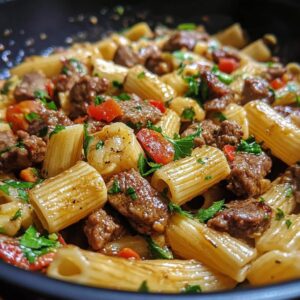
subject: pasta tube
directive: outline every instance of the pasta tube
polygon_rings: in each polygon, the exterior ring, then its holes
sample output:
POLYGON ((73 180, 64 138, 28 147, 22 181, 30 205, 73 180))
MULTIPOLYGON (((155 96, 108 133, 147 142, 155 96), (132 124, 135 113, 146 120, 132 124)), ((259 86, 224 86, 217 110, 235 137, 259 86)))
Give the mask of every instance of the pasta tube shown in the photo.
POLYGON ((167 109, 165 113, 162 117, 160 121, 157 124, 156 122, 156 126, 161 127, 162 131, 162 133, 170 137, 172 137, 176 134, 179 134, 180 126, 180 118, 175 111, 171 110, 172 109, 167 109))
POLYGON ((49 141, 46 154, 45 159, 43 163, 43 168, 42 172, 45 177, 52 177, 60 173, 73 166, 77 161, 81 159, 83 142, 83 125, 78 124, 78 125, 69 126, 57 133, 52 135, 49 141))
POLYGON ((109 61, 113 60, 114 57, 117 50, 118 46, 113 40, 109 39, 105 39, 98 43, 97 42, 97 46, 103 58, 104 59, 109 61))
POLYGON ((153 33, 149 26, 146 22, 140 22, 131 27, 130 29, 125 32, 124 31, 124 36, 127 38, 132 41, 136 41, 142 38, 151 38, 153 37, 153 33))
POLYGON ((222 151, 216 148, 208 146, 194 149, 191 156, 170 163, 157 170, 153 175, 151 183, 154 188, 161 192, 166 188, 168 189, 168 197, 175 203, 181 205, 199 195, 220 181, 224 179, 229 175, 230 171, 227 161, 222 151))
POLYGON ((176 71, 163 75, 161 78, 160 77, 161 81, 173 88, 175 90, 176 94, 182 96, 186 93, 188 89, 188 85, 187 83, 180 74, 179 75, 177 70, 176 71))
POLYGON ((240 283, 245 279, 248 267, 248 263, 256 257, 256 252, 255 248, 249 247, 246 243, 232 237, 226 233, 220 233, 207 227, 207 226, 196 221, 176 214, 171 219, 166 232, 167 234, 167 239, 173 251, 178 255, 186 259, 195 259, 205 263, 209 267, 229 276, 240 283))
POLYGON ((123 123, 118 122, 106 126, 99 132, 95 133, 89 147, 87 157, 89 164, 96 168, 99 173, 105 178, 107 178, 112 175, 131 168, 137 169, 137 164, 139 156, 143 151, 136 138, 133 130, 123 123))
POLYGON ((273 104, 271 105, 276 106, 281 105, 285 106, 286 105, 297 104, 297 100, 299 96, 300 98, 300 86, 298 83, 294 82, 289 82, 287 85, 280 89, 276 91, 276 98, 273 104))
POLYGON ((261 101, 252 101, 245 105, 249 122, 249 132, 256 137, 257 140, 264 142, 265 146, 271 149, 273 155, 290 165, 295 163, 300 160, 300 129, 295 125, 284 118, 267 104, 261 101))
POLYGON ((269 61, 272 55, 271 51, 270 50, 266 45, 262 39, 260 39, 258 40, 253 42, 243 49, 242 49, 241 53, 249 56, 257 61, 263 62, 268 61, 269 61))
POLYGON ((137 291, 143 282, 146 281, 150 292, 168 292, 173 293, 183 291, 186 284, 197 284, 201 286, 204 291, 209 291, 232 288, 236 285, 234 281, 214 271, 195 261, 167 260, 144 261, 138 260, 129 260, 116 257, 109 257, 98 253, 82 250, 73 246, 58 249, 54 260, 49 267, 47 273, 51 277, 63 280, 95 286, 122 290, 137 291))
POLYGON ((138 65, 130 69, 127 76, 124 85, 124 90, 130 93, 134 93, 138 95, 144 99, 149 99, 160 100, 165 102, 176 96, 175 90, 170 86, 161 81, 158 76, 148 71, 142 66, 138 65))
POLYGON ((76 165, 54 177, 46 180, 29 191, 29 199, 36 213, 44 228, 50 233, 58 231, 75 223, 89 214, 95 209, 103 206, 107 199, 107 191, 106 186, 102 178, 96 170, 85 162, 80 161, 76 165))
POLYGON ((267 253, 260 257, 255 261, 253 263, 248 273, 247 278, 252 285, 262 285, 275 283, 300 278, 300 251, 298 251, 287 253, 276 250, 267 253))

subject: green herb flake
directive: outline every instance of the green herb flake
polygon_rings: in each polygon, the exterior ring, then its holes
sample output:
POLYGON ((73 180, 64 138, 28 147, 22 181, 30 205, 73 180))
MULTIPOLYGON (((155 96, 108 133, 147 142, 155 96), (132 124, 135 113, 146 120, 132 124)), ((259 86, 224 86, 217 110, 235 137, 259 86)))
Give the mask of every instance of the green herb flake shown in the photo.
POLYGON ((50 138, 55 134, 59 133, 60 132, 66 128, 64 125, 59 125, 59 124, 55 126, 54 130, 50 133, 49 138, 50 138))
POLYGON ((197 162, 200 164, 204 165, 205 163, 205 162, 202 158, 198 158, 200 159, 197 159, 197 162))
POLYGON ((207 177, 206 175, 204 179, 207 180, 211 180, 213 177, 211 175, 207 175, 207 177))
POLYGON ((111 82, 113 83, 112 84, 114 88, 118 89, 122 89, 123 88, 123 84, 120 82, 115 80, 111 82))
POLYGON ((4 180, 2 185, 0 185, 0 191, 4 192, 6 195, 10 195, 10 193, 9 189, 11 188, 16 189, 18 196, 18 198, 24 201, 24 202, 28 202, 28 194, 27 189, 29 189, 33 187, 34 185, 34 183, 25 182, 17 181, 10 179, 6 180, 4 180))
POLYGON ((162 167, 162 164, 155 163, 155 162, 148 161, 143 155, 144 154, 140 154, 138 160, 138 168, 141 175, 141 176, 146 177, 153 173, 157 170, 162 167))
POLYGON ((275 216, 275 220, 280 221, 278 220, 282 220, 285 216, 284 212, 281 210, 283 209, 277 208, 275 216))
POLYGON ((144 280, 141 284, 137 291, 140 292, 147 293, 149 292, 149 288, 146 280, 144 280))
POLYGON ((126 191, 126 195, 129 195, 132 200, 136 200, 138 197, 134 188, 132 187, 128 187, 126 191))
POLYGON ((265 198, 263 197, 259 197, 259 201, 260 203, 264 203, 265 202, 265 198))
POLYGON ((9 220, 14 221, 21 217, 22 215, 22 210, 20 209, 18 209, 15 214, 15 215, 9 220))
POLYGON ((124 14, 125 10, 125 8, 123 6, 119 5, 120 6, 116 6, 114 10, 119 16, 122 16, 124 14))
POLYGON ((104 141, 100 140, 101 141, 97 142, 96 146, 96 150, 102 149, 104 145, 104 141))
POLYGON ((153 130, 157 132, 162 133, 162 128, 159 126, 152 125, 154 124, 149 120, 147 120, 146 128, 147 127, 149 129, 153 130))
POLYGON ((142 106, 139 105, 133 108, 137 109, 135 110, 142 111, 142 106))
POLYGON ((86 159, 87 157, 88 149, 90 144, 92 141, 94 137, 89 135, 88 132, 88 124, 86 123, 85 122, 83 130, 84 134, 84 138, 83 145, 84 155, 86 159))
POLYGON ((168 207, 171 213, 176 213, 182 216, 189 218, 193 218, 192 214, 190 212, 186 211, 185 211, 178 205, 174 203, 170 202, 168 205, 168 207))
POLYGON ((183 293, 188 294, 197 293, 201 293, 202 291, 201 287, 199 286, 201 285, 186 285, 185 289, 184 287, 183 293))
POLYGON ((192 58, 191 54, 188 53, 183 51, 174 51, 172 54, 176 59, 180 61, 184 61, 188 60, 189 61, 193 60, 193 56, 192 58))
POLYGON ((24 115, 26 120, 31 123, 32 122, 35 120, 39 120, 40 118, 39 114, 38 114, 34 112, 30 112, 30 113, 24 115))
POLYGON ((214 215, 223 209, 225 201, 224 200, 220 200, 213 203, 210 207, 206 209, 202 209, 202 208, 198 211, 195 217, 200 221, 198 222, 204 223, 206 222, 213 217, 214 217, 214 215))
POLYGON ((174 258, 172 252, 166 247, 163 248, 156 244, 151 237, 146 237, 146 241, 148 242, 148 246, 151 254, 151 257, 154 259, 172 259, 174 258))
POLYGON ((288 185, 288 186, 285 191, 285 197, 288 198, 292 197, 293 193, 293 189, 291 185, 288 185))
POLYGON ((220 71, 217 65, 214 65, 211 71, 218 77, 219 81, 220 81, 225 84, 227 85, 231 84, 234 80, 233 76, 230 75, 220 71))
POLYGON ((246 140, 242 140, 238 146, 237 147, 237 151, 240 152, 244 152, 251 153, 257 155, 258 155, 262 154, 262 150, 261 145, 256 142, 254 138, 255 137, 250 137, 246 140))
POLYGON ((187 30, 187 31, 191 30, 195 30, 197 27, 198 26, 194 23, 181 23, 183 24, 179 24, 177 27, 178 30, 187 30))
POLYGON ((137 76, 138 79, 142 79, 145 78, 146 75, 144 71, 140 72, 137 76))
POLYGON ((126 101, 131 100, 131 97, 126 93, 122 93, 116 96, 114 96, 112 97, 118 101, 126 101))
POLYGON ((104 101, 105 103, 105 98, 99 95, 98 94, 95 98, 94 103, 96 106, 102 104, 104 101))
POLYGON ((193 98, 198 98, 200 94, 200 82, 199 75, 190 75, 192 76, 187 76, 183 77, 183 78, 188 85, 188 89, 185 95, 185 96, 193 98))
POLYGON ((221 112, 217 112, 213 114, 213 117, 217 119, 221 122, 227 120, 226 116, 221 112))
POLYGON ((289 219, 288 218, 285 222, 287 229, 289 229, 291 227, 292 223, 293 222, 289 219))
POLYGON ((6 234, 6 230, 2 227, 0 227, 0 234, 6 234))
POLYGON ((112 187, 108 190, 108 193, 111 194, 116 194, 122 191, 121 190, 119 183, 117 179, 114 179, 112 187))
POLYGON ((193 121, 195 116, 195 112, 193 107, 189 108, 185 108, 182 113, 181 116, 182 118, 186 120, 193 121))
POLYGON ((12 87, 13 82, 8 80, 7 80, 0 91, 1 94, 3 95, 7 95, 9 93, 10 89, 11 85, 12 87))

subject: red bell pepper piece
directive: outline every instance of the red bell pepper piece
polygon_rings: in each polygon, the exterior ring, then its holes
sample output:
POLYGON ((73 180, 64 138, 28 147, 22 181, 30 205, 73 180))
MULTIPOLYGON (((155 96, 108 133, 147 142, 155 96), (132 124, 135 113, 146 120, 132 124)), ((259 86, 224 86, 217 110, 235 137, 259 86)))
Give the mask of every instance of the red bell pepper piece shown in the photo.
POLYGON ((117 256, 127 259, 134 259, 139 260, 141 259, 139 254, 137 252, 130 248, 124 248, 122 249, 121 249, 117 255, 117 256))
POLYGON ((236 147, 231 145, 225 145, 223 149, 223 150, 225 153, 229 161, 233 161, 235 157, 236 149, 236 147))
POLYGON ((218 66, 219 70, 222 72, 230 74, 231 73, 239 67, 239 63, 233 58, 220 58, 218 66))
POLYGON ((153 106, 157 108, 163 113, 165 113, 166 109, 163 102, 161 101, 153 100, 149 100, 149 103, 153 106))

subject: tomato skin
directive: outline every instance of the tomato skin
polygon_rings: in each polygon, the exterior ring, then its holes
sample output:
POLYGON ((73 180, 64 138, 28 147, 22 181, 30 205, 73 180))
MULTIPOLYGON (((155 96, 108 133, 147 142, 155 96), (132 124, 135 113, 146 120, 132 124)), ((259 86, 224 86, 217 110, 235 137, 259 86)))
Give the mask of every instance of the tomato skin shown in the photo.
POLYGON ((36 173, 36 170, 33 170, 35 169, 30 167, 22 170, 21 171, 19 175, 21 179, 27 182, 31 182, 34 183, 39 179, 36 173))
POLYGON ((54 97, 54 84, 49 80, 46 84, 45 88, 46 88, 48 94, 51 99, 54 97))
POLYGON ((108 123, 112 121, 116 118, 123 115, 123 112, 121 108, 117 102, 112 99, 110 99, 98 105, 92 104, 88 106, 87 111, 89 115, 89 116, 98 121, 104 121, 108 122, 108 123))
POLYGON ((219 70, 222 72, 230 74, 231 73, 236 69, 238 68, 239 64, 234 58, 220 58, 218 66, 219 70))
POLYGON ((280 78, 277 78, 273 80, 270 83, 271 87, 276 90, 281 88, 285 86, 286 84, 287 83, 280 78))
POLYGON ((82 116, 84 117, 79 117, 74 120, 74 123, 77 124, 82 124, 87 120, 88 116, 82 116))
POLYGON ((161 101, 153 100, 149 100, 149 103, 153 106, 157 108, 163 113, 165 113, 166 109, 163 102, 161 101))
POLYGON ((231 145, 225 145, 223 149, 223 150, 225 153, 229 161, 233 161, 235 158, 236 147, 231 145))
POLYGON ((144 149, 148 154, 154 162, 159 163, 164 165, 174 160, 174 156, 175 152, 172 144, 168 141, 159 133, 153 130, 147 129, 148 128, 143 128, 136 135, 138 140, 141 144, 144 149))
POLYGON ((119 257, 121 257, 127 259, 133 259, 140 260, 141 258, 139 254, 137 252, 130 248, 122 248, 117 255, 119 257))
POLYGON ((7 108, 6 115, 6 121, 11 124, 13 131, 21 130, 25 130, 26 131, 28 129, 29 125, 28 121, 25 119, 25 115, 32 112, 36 112, 36 113, 40 110, 41 106, 39 102, 31 100, 26 100, 14 105, 12 105, 7 108))

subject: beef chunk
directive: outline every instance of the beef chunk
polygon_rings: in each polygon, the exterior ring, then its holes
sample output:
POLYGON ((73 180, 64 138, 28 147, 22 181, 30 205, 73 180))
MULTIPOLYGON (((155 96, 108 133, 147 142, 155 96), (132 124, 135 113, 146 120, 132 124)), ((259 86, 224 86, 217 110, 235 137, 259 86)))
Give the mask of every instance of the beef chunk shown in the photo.
POLYGON ((272 210, 266 203, 260 202, 252 198, 248 198, 250 199, 239 201, 232 201, 227 204, 224 210, 219 212, 211 219, 207 223, 208 227, 212 228, 218 231, 224 232, 228 232, 232 236, 245 239, 250 238, 261 235, 270 225, 271 218, 272 214, 272 210))
POLYGON ((130 100, 124 101, 120 101, 119 104, 123 112, 123 114, 118 120, 127 124, 133 125, 135 127, 139 124, 138 128, 146 126, 148 121, 155 123, 161 119, 162 115, 161 111, 157 108, 153 106, 147 101, 143 100, 136 95, 132 94, 130 100))
POLYGON ((220 48, 215 50, 212 53, 212 57, 215 63, 218 64, 222 58, 231 58, 238 62, 240 61, 240 59, 239 54, 237 50, 225 48, 221 49, 220 48))
POLYGON ((91 134, 95 133, 96 132, 101 131, 104 126, 108 125, 109 124, 101 121, 97 121, 90 118, 86 120, 86 121, 88 125, 88 133, 91 134))
POLYGON ((104 78, 92 77, 86 75, 81 78, 72 88, 70 92, 71 111, 70 116, 72 118, 76 118, 76 117, 85 115, 87 107, 94 99, 98 95, 104 92, 108 89, 109 85, 108 80, 104 78))
POLYGON ((117 50, 114 57, 113 61, 117 64, 131 68, 132 67, 140 63, 140 58, 138 54, 130 47, 128 46, 120 45, 117 50))
POLYGON ((123 229, 121 225, 117 223, 117 221, 111 216, 106 213, 106 211, 100 208, 89 215, 86 221, 84 228, 84 232, 88 240, 89 245, 93 250, 98 251, 104 247, 106 243, 111 241, 119 237, 122 233, 123 229))
POLYGON ((234 121, 224 120, 220 125, 220 129, 218 133, 217 140, 216 140, 218 148, 222 149, 226 145, 230 145, 237 146, 240 142, 242 138, 243 134, 243 132, 239 124, 238 124, 234 121))
POLYGON ((271 104, 274 100, 274 96, 270 90, 269 85, 267 81, 261 78, 248 78, 244 80, 244 85, 242 93, 242 103, 243 105, 251 101, 261 99, 271 104))
POLYGON ((178 31, 174 33, 173 33, 163 46, 163 50, 173 52, 171 51, 179 50, 183 48, 185 48, 192 51, 198 41, 205 41, 209 38, 208 37, 207 33, 194 31, 178 31))
POLYGON ((19 170, 24 168, 31 167, 33 164, 42 162, 44 159, 46 151, 46 143, 42 139, 38 137, 33 135, 31 136, 27 133, 23 131, 18 131, 16 136, 10 131, 2 131, 0 134, 0 171, 8 171, 19 170))
POLYGON ((212 100, 206 101, 204 105, 204 108, 206 112, 220 112, 224 111, 227 106, 231 103, 234 102, 234 97, 232 93, 230 93, 218 98, 216 98, 212 100))
POLYGON ((280 182, 283 183, 289 183, 291 186, 293 190, 293 193, 297 202, 300 203, 300 166, 299 164, 295 164, 295 165, 290 166, 286 171, 281 178, 280 182))
POLYGON ((271 158, 264 153, 257 155, 248 153, 240 153, 236 153, 234 160, 231 163, 231 173, 229 177, 229 183, 226 187, 238 196, 257 196, 262 193, 263 185, 263 180, 266 175, 270 172, 272 164, 271 158))
POLYGON ((111 205, 123 215, 128 218, 131 225, 139 232, 143 234, 150 234, 156 232, 164 232, 168 219, 168 210, 166 204, 155 189, 153 189, 147 180, 141 177, 139 173, 133 169, 122 172, 113 176, 107 185, 108 191, 109 191, 108 200, 111 205), (114 193, 110 192, 111 188, 117 184, 120 188, 120 192, 114 193))
POLYGON ((267 71, 263 74, 262 75, 266 80, 271 81, 275 79, 280 78, 285 74, 287 70, 282 64, 277 63, 268 67, 267 71))
POLYGON ((196 122, 194 123, 193 123, 184 130, 181 135, 182 138, 191 135, 195 134, 200 126, 201 126, 202 130, 202 134, 198 137, 197 136, 194 140, 195 147, 200 147, 206 144, 204 137, 204 131, 203 127, 206 122, 207 121, 211 122, 214 126, 214 123, 213 122, 209 120, 206 120, 201 123, 196 122))
POLYGON ((21 82, 16 88, 14 92, 14 96, 16 100, 17 101, 21 101, 26 100, 35 99, 35 92, 39 90, 42 91, 47 92, 46 90, 46 86, 47 80, 44 75, 36 72, 34 73, 29 73, 25 74, 21 82))

